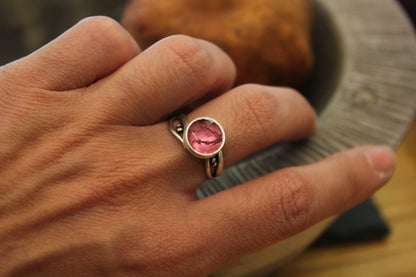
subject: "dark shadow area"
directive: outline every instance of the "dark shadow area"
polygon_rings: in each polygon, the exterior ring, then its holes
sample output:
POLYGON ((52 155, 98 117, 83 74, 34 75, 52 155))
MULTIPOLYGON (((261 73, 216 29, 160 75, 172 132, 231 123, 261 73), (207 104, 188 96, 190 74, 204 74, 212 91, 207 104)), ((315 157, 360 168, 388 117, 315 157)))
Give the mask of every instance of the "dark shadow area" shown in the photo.
POLYGON ((314 1, 314 16, 312 32, 312 40, 313 50, 315 57, 315 66, 309 81, 303 89, 301 89, 302 94, 309 100, 319 114, 324 108, 330 100, 337 87, 342 72, 343 62, 342 44, 334 23, 327 10, 326 9, 314 1))
POLYGON ((414 27, 416 26, 416 1, 414 0, 398 0, 399 2, 403 7, 407 13, 412 22, 414 27))
POLYGON ((0 0, 0 65, 2 65, 22 57, 34 51, 55 38, 82 19, 89 16, 98 15, 105 15, 113 18, 119 20, 127 0, 40 0, 36 1, 26 0, 0 0))

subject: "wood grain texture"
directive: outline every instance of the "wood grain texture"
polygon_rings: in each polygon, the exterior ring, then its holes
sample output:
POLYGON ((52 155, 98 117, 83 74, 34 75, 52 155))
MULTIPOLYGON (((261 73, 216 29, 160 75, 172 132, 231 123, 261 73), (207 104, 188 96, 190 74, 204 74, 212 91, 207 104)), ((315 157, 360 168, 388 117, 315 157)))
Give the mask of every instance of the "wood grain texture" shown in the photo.
MULTIPOLYGON (((317 16, 327 17, 324 23, 331 24, 335 33, 318 32, 314 39, 323 42, 325 47, 330 49, 330 45, 325 45, 325 41, 332 41, 338 62, 333 64, 339 68, 317 67, 325 73, 316 72, 320 79, 314 81, 320 83, 336 80, 336 84, 315 86, 315 88, 332 89, 329 99, 319 112, 318 132, 307 141, 275 145, 248 158, 227 169, 221 177, 206 183, 199 189, 198 196, 202 198, 249 180, 287 166, 300 165, 313 162, 341 150, 351 147, 368 144, 384 144, 397 148, 412 120, 416 107, 416 41, 411 24, 397 3, 392 0, 314 0, 317 16), (338 71, 340 75, 331 75, 331 71, 338 71)), ((280 266, 307 247, 314 238, 326 227, 328 223, 323 223, 307 231, 273 246, 273 250, 267 249, 235 262, 212 274, 212 276, 259 276, 280 266)), ((337 250, 319 264, 314 261, 319 258, 319 253, 311 259, 305 261, 309 267, 306 271, 317 266, 326 267, 332 260, 336 263, 348 265, 355 261, 371 258, 377 248, 364 248, 361 250, 353 250, 345 256, 345 260, 337 260, 336 255, 346 250, 337 250)), ((416 242, 409 239, 409 245, 395 245, 397 253, 404 253, 403 249, 415 247, 416 242)), ((322 271, 320 276, 334 276, 334 271, 327 273, 322 271)), ((384 262, 381 254, 375 264, 384 262)), ((320 91, 311 91, 313 97, 319 95, 320 91)), ((293 270, 288 276, 296 276, 293 270)), ((331 60, 326 60, 326 64, 331 64, 331 60)), ((409 267, 407 262, 403 267, 409 267)))

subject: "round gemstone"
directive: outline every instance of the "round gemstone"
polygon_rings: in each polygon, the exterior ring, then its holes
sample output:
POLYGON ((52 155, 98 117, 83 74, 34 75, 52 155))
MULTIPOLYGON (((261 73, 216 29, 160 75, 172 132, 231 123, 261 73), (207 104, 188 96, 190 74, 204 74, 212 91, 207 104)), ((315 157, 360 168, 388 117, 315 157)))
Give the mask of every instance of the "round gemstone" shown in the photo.
POLYGON ((223 135, 222 130, 217 123, 212 120, 208 119, 201 119, 192 123, 189 127, 187 137, 190 146, 197 152, 206 155, 212 154, 218 151, 222 147, 223 143, 223 135))

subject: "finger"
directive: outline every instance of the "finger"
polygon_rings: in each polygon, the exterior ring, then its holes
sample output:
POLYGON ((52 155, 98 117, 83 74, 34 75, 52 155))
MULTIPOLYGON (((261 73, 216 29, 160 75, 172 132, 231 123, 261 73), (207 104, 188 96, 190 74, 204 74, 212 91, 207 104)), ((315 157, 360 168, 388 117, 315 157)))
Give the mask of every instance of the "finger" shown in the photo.
POLYGON ((233 84, 235 77, 235 66, 229 57, 216 46, 208 42, 180 35, 166 38, 147 49, 123 67, 111 77, 104 79, 91 102, 101 102, 105 107, 100 106, 98 110, 105 111, 112 118, 117 118, 122 122, 137 125, 149 125, 164 119, 173 112, 187 104, 191 103, 210 92, 218 93, 229 89, 233 84))
POLYGON ((306 229, 321 220, 350 208, 366 199, 386 182, 391 176, 394 166, 394 153, 389 149, 382 147, 362 147, 336 154, 315 164, 282 170, 214 195, 196 203, 194 208, 196 216, 203 227, 198 234, 203 242, 210 241, 210 248, 217 260, 223 259, 230 260, 238 253, 245 254, 279 241, 306 229))
POLYGON ((197 109, 189 115, 189 119, 207 116, 215 119, 223 126, 226 137, 226 143, 223 150, 226 166, 230 165, 241 159, 274 143, 305 138, 309 136, 315 131, 316 115, 312 107, 302 95, 293 89, 249 84, 238 87, 206 104, 197 109))
MULTIPOLYGON (((188 115, 189 120, 203 116, 214 118, 223 126, 226 138, 225 145, 223 149, 224 165, 226 167, 245 157, 270 145, 281 141, 301 139, 314 133, 316 117, 315 112, 304 97, 292 89, 271 87, 258 85, 245 85, 236 88, 207 103, 188 115)), ((187 181, 178 182, 182 186, 173 186, 177 189, 183 189, 184 186, 191 191, 200 185, 206 180, 205 166, 203 161, 192 156, 181 146, 179 141, 169 132, 166 121, 152 127, 152 132, 149 132, 149 139, 163 153, 167 167, 183 176, 187 181)), ((131 137, 140 137, 138 134, 131 137)))
POLYGON ((99 79, 111 73, 138 54, 140 50, 138 46, 130 35, 115 21, 106 17, 92 17, 83 20, 55 40, 45 46, 32 54, 8 66, 9 76, 16 75, 21 85, 24 81, 26 86, 58 91, 80 88, 87 86, 99 79))

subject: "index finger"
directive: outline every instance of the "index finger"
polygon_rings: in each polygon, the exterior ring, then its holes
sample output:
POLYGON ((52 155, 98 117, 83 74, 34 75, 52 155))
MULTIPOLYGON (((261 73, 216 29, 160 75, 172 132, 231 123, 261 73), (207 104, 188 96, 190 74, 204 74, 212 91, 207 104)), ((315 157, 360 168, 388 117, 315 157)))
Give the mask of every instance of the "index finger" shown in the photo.
POLYGON ((330 216, 350 208, 365 200, 388 180, 392 174, 395 162, 394 153, 389 149, 382 147, 361 147, 341 152, 312 165, 284 169, 211 196, 195 203, 194 211, 199 223, 203 228, 197 233, 206 240, 210 241, 211 254, 219 260, 226 260, 230 261, 240 256, 270 245, 295 234, 330 216))

